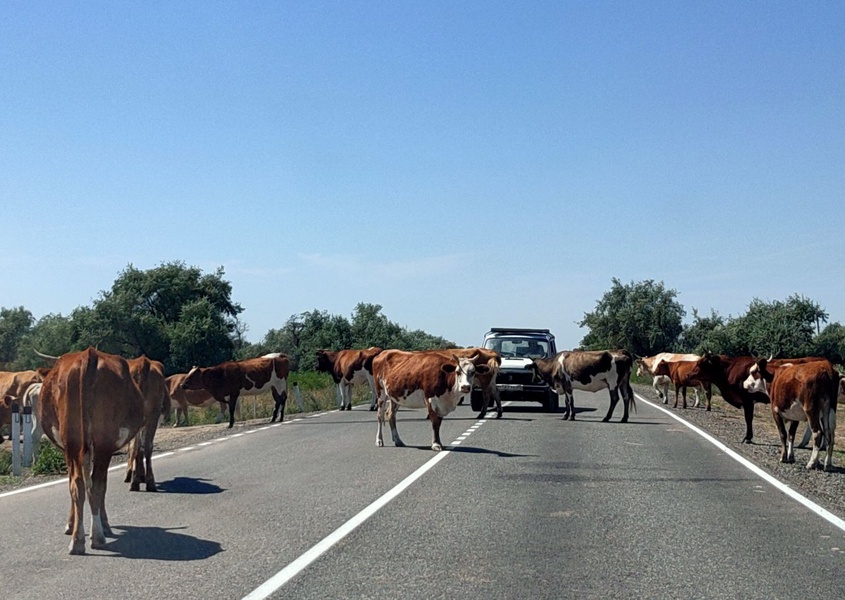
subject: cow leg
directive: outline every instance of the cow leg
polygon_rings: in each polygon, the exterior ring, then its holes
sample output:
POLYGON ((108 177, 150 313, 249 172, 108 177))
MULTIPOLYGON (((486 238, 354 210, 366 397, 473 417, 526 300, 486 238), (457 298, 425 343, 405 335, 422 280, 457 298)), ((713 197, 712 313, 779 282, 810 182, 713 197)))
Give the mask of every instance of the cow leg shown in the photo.
POLYGON ((754 412, 754 401, 745 400, 743 404, 744 415, 746 426, 746 434, 743 443, 750 444, 752 443, 753 433, 752 425, 754 412))
POLYGON ((84 510, 86 495, 86 484, 82 469, 77 460, 68 460, 69 488, 71 503, 67 531, 72 537, 69 546, 69 554, 76 555, 85 554, 84 510))
POLYGON ((433 433, 433 439, 431 447, 433 451, 441 451, 443 448, 440 437, 440 428, 442 421, 442 417, 433 410, 429 404, 428 412, 430 421, 431 421, 433 433))
MULTIPOLYGON (((131 482, 136 469, 136 442, 137 436, 131 440, 128 447, 126 469, 124 482, 131 482)), ((138 491, 136 489, 131 491, 138 491)))
POLYGON ((287 397, 287 392, 286 388, 278 392, 273 387, 271 389, 275 404, 273 413, 271 418, 271 422, 276 422, 277 415, 279 419, 279 422, 283 422, 285 408, 287 397))
MULTIPOLYGON (((618 388, 609 389, 610 393, 610 404, 609 409, 606 415, 602 420, 604 422, 608 422, 613 414, 615 407, 618 402, 619 398, 619 393, 618 388)), ((623 415, 623 422, 627 420, 627 415, 623 415)), ((676 389, 676 404, 677 402, 677 387, 676 389)))
POLYGON ((352 391, 353 387, 351 383, 346 383, 343 390, 345 396, 344 400, 345 408, 348 412, 352 410, 352 391))
POLYGON ((385 396, 379 398, 377 405, 377 421, 378 425, 377 429, 376 444, 377 447, 384 447, 383 436, 383 428, 386 408, 389 401, 385 396))
POLYGON ((156 429, 156 424, 151 427, 145 428, 143 455, 144 465, 143 480, 147 492, 157 492, 157 486, 152 467, 152 458, 153 442, 156 429))
POLYGON ((672 408, 676 409, 678 405, 679 393, 679 385, 675 383, 675 401, 672 408))
POLYGON ((106 544, 106 535, 111 536, 113 535, 105 509, 105 497, 107 484, 108 468, 111 456, 95 455, 93 462, 93 469, 90 476, 90 487, 89 500, 91 504, 92 516, 91 549, 103 549, 106 544))
POLYGON ((237 405, 238 397, 235 393, 228 399, 229 417, 229 423, 228 428, 233 428, 235 420, 235 412, 237 405))
POLYGON ((787 448, 788 461, 791 463, 795 462, 794 450, 795 446, 795 434, 797 430, 799 423, 796 421, 790 421, 789 427, 787 431, 787 435, 788 449, 787 448))
MULTIPOLYGON (((683 409, 687 409, 687 387, 686 385, 682 386, 682 387, 683 409)), ((696 393, 697 394, 697 390, 696 393)), ((697 399, 697 395, 696 396, 697 399)))
POLYGON ((825 435, 824 425, 821 416, 821 412, 827 409, 824 407, 819 407, 823 410, 813 410, 814 406, 808 413, 808 425, 812 428, 813 436, 813 446, 810 459, 805 468, 812 469, 817 467, 819 463, 819 454, 821 446, 824 441, 825 435))
POLYGON ((836 421, 836 398, 834 397, 830 402, 830 407, 823 407, 827 418, 823 418, 823 424, 825 436, 824 441, 826 445, 826 454, 823 467, 826 472, 833 467, 832 458, 833 452, 836 421))
POLYGON ((711 411, 712 386, 713 385, 707 382, 706 387, 703 387, 705 393, 706 401, 706 411, 711 411))
POLYGON ((773 410, 773 416, 779 435, 781 442, 781 453, 780 462, 785 463, 790 462, 790 454, 786 428, 783 421, 782 417, 773 410))
POLYGON ((372 374, 371 376, 368 371, 366 377, 370 386, 371 394, 371 403, 369 409, 371 411, 377 410, 378 399, 375 388, 374 380, 372 374))
POLYGON ((388 420, 391 431, 392 438, 396 447, 404 447, 405 445, 400 438, 398 432, 396 425, 396 414, 398 411, 398 404, 391 400, 389 400, 388 415, 388 420))
POLYGON ((623 417, 620 422, 627 423, 629 416, 629 410, 632 405, 635 408, 633 397, 633 390, 627 380, 623 380, 619 385, 619 392, 621 393, 623 402, 623 417))

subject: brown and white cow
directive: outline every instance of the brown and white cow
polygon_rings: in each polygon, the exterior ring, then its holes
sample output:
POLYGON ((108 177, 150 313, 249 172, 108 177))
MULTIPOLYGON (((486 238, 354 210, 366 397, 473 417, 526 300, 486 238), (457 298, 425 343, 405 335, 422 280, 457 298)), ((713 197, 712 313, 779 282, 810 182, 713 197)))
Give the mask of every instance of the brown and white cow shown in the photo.
POLYGON ((31 370, 26 371, 12 372, 0 371, 0 404, 4 404, 6 396, 11 397, 5 409, 0 406, 0 443, 3 443, 2 429, 3 425, 11 425, 11 412, 10 407, 13 402, 20 402, 24 395, 28 387, 35 383, 41 382, 42 378, 37 371, 31 370))
POLYGON ((564 395, 565 403, 563 419, 575 420, 573 389, 591 392, 608 389, 610 394, 610 404, 608 412, 603 421, 609 421, 621 394, 623 399, 624 411, 621 422, 627 422, 629 417, 629 407, 636 409, 633 391, 629 382, 633 364, 632 354, 625 350, 611 351, 561 351, 556 355, 547 359, 535 358, 533 362, 535 373, 560 395, 564 395))
POLYGON ((71 554, 83 554, 85 550, 84 509, 86 498, 90 501, 92 517, 91 548, 103 548, 106 543, 105 536, 112 535, 105 507, 105 498, 109 463, 113 454, 128 444, 141 428, 144 420, 144 397, 130 374, 129 364, 124 358, 104 353, 90 347, 84 351, 66 354, 60 357, 44 378, 38 405, 38 417, 46 434, 64 453, 67 464, 71 502, 66 532, 72 534, 69 550, 71 554))
POLYGON ((271 422, 275 422, 276 418, 283 422, 285 405, 287 398, 287 380, 289 373, 289 360, 284 354, 275 353, 258 358, 225 362, 215 366, 203 368, 193 367, 181 385, 184 390, 206 390, 218 401, 229 405, 229 429, 234 426, 235 411, 239 396, 257 395, 271 391, 275 404, 271 422))
MULTIPOLYGON (((655 374, 658 365, 664 362, 670 363, 675 362, 692 362, 697 361, 700 357, 695 354, 686 354, 662 352, 653 356, 636 358, 637 370, 637 376, 642 377, 648 375, 653 378, 652 386, 664 404, 668 404, 668 388, 672 381, 668 375, 659 375, 655 374)), ((700 403, 699 389, 706 397, 707 393, 704 385, 694 386, 695 401, 694 408, 699 407, 700 403)))
POLYGON ((219 409, 218 423, 226 419, 226 411, 229 405, 224 402, 218 402, 206 389, 196 390, 183 389, 182 384, 188 375, 187 373, 180 373, 169 376, 165 380, 172 403, 175 408, 175 427, 181 424, 189 425, 188 407, 207 408, 217 405, 219 409))
POLYGON ((686 399, 688 387, 696 388, 696 400, 695 407, 699 405, 697 389, 699 386, 703 389, 706 400, 706 410, 710 412, 711 408, 712 387, 709 382, 703 382, 691 377, 690 373, 695 366, 695 362, 684 361, 672 362, 661 361, 655 367, 655 372, 656 376, 666 376, 671 380, 675 388, 675 400, 673 408, 677 408, 678 404, 678 394, 680 389, 683 397, 683 408, 687 409, 687 403, 686 399))
MULTIPOLYGON (((496 409, 496 419, 501 418, 503 413, 500 395, 496 383, 497 376, 501 363, 501 357, 495 350, 473 347, 458 349, 451 349, 447 351, 457 356, 470 358, 476 366, 476 372, 474 380, 474 386, 480 388, 482 395, 483 405, 478 415, 478 419, 484 418, 491 404, 495 403, 496 409), (487 366, 483 371, 478 369, 482 366, 487 366)), ((462 396, 459 404, 464 400, 462 396)))
MULTIPOLYGON (((753 423, 754 407, 756 403, 769 403, 768 395, 755 391, 746 389, 744 383, 748 376, 751 368, 756 363, 757 358, 750 356, 730 357, 723 355, 705 353, 695 364, 694 368, 690 371, 689 376, 703 382, 709 382, 716 386, 725 401, 737 408, 743 409, 746 426, 746 433, 742 443, 752 444, 753 434, 753 423)), ((820 360, 817 356, 793 359, 777 359, 770 361, 772 365, 788 362, 800 363, 820 360)))
POLYGON ((772 414, 780 436, 782 445, 781 462, 788 463, 794 462, 794 440, 799 421, 807 421, 813 435, 813 446, 811 456, 806 468, 811 469, 819 465, 818 455, 823 443, 826 447, 826 455, 823 465, 824 471, 831 467, 836 421, 836 407, 840 384, 840 375, 828 360, 818 360, 802 363, 783 363, 779 365, 770 365, 768 359, 760 359, 749 369, 749 375, 744 382, 744 388, 768 395, 771 403, 772 414), (790 422, 788 433, 784 421, 790 422))
POLYGON ((392 438, 396 447, 404 446, 396 427, 396 413, 399 406, 410 408, 423 408, 427 410, 433 433, 432 449, 439 452, 443 447, 440 437, 440 428, 443 417, 455 410, 461 397, 470 394, 476 372, 486 373, 490 369, 486 365, 476 366, 471 358, 457 356, 450 351, 407 352, 398 350, 385 350, 373 360, 373 373, 378 399, 378 422, 376 446, 383 447, 383 426, 386 415, 389 422, 392 438))
POLYGON ((130 482, 130 491, 139 491, 141 482, 145 484, 146 491, 155 492, 157 488, 152 467, 153 442, 160 418, 170 413, 171 402, 164 374, 164 365, 158 361, 153 361, 144 356, 128 360, 131 375, 144 397, 144 416, 142 426, 130 443, 128 455, 125 482, 130 482))
POLYGON ((318 371, 329 373, 339 388, 341 397, 340 410, 352 410, 352 386, 368 384, 371 392, 371 398, 370 411, 375 410, 377 403, 372 371, 372 361, 383 349, 375 346, 364 350, 348 349, 338 351, 318 350, 316 354, 318 371))

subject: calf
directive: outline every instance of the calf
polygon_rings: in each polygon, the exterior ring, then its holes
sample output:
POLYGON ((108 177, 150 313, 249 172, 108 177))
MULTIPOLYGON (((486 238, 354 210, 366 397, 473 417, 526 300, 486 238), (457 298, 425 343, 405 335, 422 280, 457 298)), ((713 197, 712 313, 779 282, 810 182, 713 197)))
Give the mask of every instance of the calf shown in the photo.
POLYGON ((771 366, 766 359, 759 359, 751 369, 744 383, 746 387, 767 395, 770 399, 773 418, 778 429, 782 445, 781 462, 788 463, 794 462, 794 440, 799 421, 807 421, 813 435, 813 446, 811 456, 805 468, 812 469, 819 465, 819 452, 823 442, 826 447, 826 455, 822 469, 827 470, 832 466, 837 398, 840 386, 840 376, 829 361, 823 360, 795 364, 789 363, 771 366), (788 433, 785 424, 786 420, 790 421, 788 433))
POLYGON ((443 418, 455 409, 461 397, 470 394, 476 372, 486 373, 490 369, 485 365, 476 366, 471 358, 457 356, 450 351, 440 352, 407 352, 396 350, 388 350, 379 354, 373 361, 373 372, 378 400, 378 422, 376 446, 383 447, 383 426, 386 415, 389 422, 392 438, 397 447, 404 446, 396 427, 396 413, 399 406, 410 408, 425 408, 432 426, 433 434, 432 449, 439 452, 443 447, 440 437, 440 428, 443 418))
POLYGON ((165 380, 172 403, 175 407, 176 418, 174 426, 178 426, 183 423, 189 426, 188 407, 207 408, 217 405, 219 409, 218 423, 225 420, 228 404, 224 402, 218 402, 206 389, 194 390, 183 389, 182 384, 189 374, 181 373, 169 376, 165 380))
MULTIPOLYGON (((661 362, 655 366, 655 372, 656 376, 666 376, 673 382, 675 389, 675 402, 672 408, 677 408, 678 402, 678 393, 680 388, 683 398, 683 408, 686 409, 687 405, 686 399, 687 387, 702 387, 706 400, 706 410, 711 411, 711 399, 712 393, 711 384, 706 384, 689 376, 696 363, 685 361, 678 362, 661 362)), ((696 388, 696 401, 695 406, 699 406, 697 390, 696 388)))
POLYGON ((112 535, 105 507, 105 497, 109 465, 112 455, 126 445, 138 433, 144 422, 144 397, 131 375, 128 362, 121 357, 104 353, 90 347, 85 351, 66 354, 59 358, 44 379, 38 404, 38 417, 47 436, 63 451, 67 465, 71 502, 66 531, 72 535, 69 554, 85 554, 85 535, 83 517, 86 495, 90 503, 92 518, 91 548, 103 548, 106 543, 105 535, 112 535))
POLYGON ((633 363, 632 355, 626 349, 612 351, 563 351, 548 359, 533 358, 533 366, 536 376, 540 377, 560 395, 565 395, 564 419, 575 420, 575 414, 573 389, 594 392, 608 388, 610 395, 610 407, 602 422, 609 422, 621 394, 623 399, 624 411, 621 422, 627 422, 629 417, 629 407, 636 409, 633 391, 629 381, 633 363))
POLYGON ((275 422, 277 417, 283 422, 285 405, 287 398, 287 380, 289 373, 289 361, 286 355, 276 353, 258 358, 225 362, 215 366, 205 368, 193 367, 181 385, 184 390, 206 390, 219 402, 229 404, 229 428, 233 428, 238 396, 256 395, 270 391, 275 401, 271 422, 275 422))
POLYGON ((368 384, 371 391, 371 398, 370 411, 375 410, 377 402, 372 371, 372 360, 383 350, 378 347, 372 347, 365 350, 346 349, 334 352, 326 350, 317 350, 317 370, 329 373, 339 388, 341 396, 340 410, 352 410, 352 385, 368 384))
POLYGON ((144 396, 143 425, 130 443, 126 471, 125 482, 130 482, 130 491, 139 491, 141 482, 145 484, 146 491, 155 492, 157 488, 151 462, 154 437, 161 417, 170 413, 171 407, 170 397, 164 375, 164 367, 161 362, 149 360, 146 356, 128 360, 131 376, 144 396))
MULTIPOLYGON (((470 358, 476 366, 476 372, 473 386, 480 388, 483 400, 483 406, 477 418, 481 419, 485 417, 488 409, 493 402, 496 406, 496 418, 500 419, 503 414, 500 395, 496 384, 496 380, 501 361, 500 355, 493 350, 481 348, 466 348, 449 350, 454 356, 470 358), (483 366, 487 366, 484 371, 478 369, 483 366)), ((463 401, 463 396, 459 402, 463 401)))

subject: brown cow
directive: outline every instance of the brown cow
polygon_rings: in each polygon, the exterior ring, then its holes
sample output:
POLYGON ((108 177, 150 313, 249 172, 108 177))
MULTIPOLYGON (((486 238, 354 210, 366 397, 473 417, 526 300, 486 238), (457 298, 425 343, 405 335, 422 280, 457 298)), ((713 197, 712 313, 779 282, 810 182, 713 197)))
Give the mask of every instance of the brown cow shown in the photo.
MULTIPOLYGON (((720 355, 705 353, 695 364, 689 374, 691 378, 716 385, 725 401, 737 408, 743 409, 746 426, 746 433, 742 443, 752 444, 754 407, 756 403, 769 403, 768 395, 759 392, 746 389, 744 383, 748 376, 750 368, 756 363, 757 359, 751 356, 731 357, 720 355)), ((771 363, 776 364, 787 362, 799 363, 820 360, 814 357, 794 359, 777 359, 771 363)))
POLYGON ((105 497, 109 464, 113 454, 128 444, 141 428, 144 421, 144 397, 131 375, 128 362, 121 357, 104 353, 90 347, 86 351, 64 354, 45 376, 38 405, 38 417, 45 433, 64 453, 67 464, 71 502, 66 532, 72 534, 69 550, 71 554, 85 554, 84 508, 87 495, 91 505, 92 519, 91 547, 97 549, 106 546, 105 535, 112 535, 105 507, 105 497))
POLYGON ((610 393, 610 405, 607 415, 603 418, 603 422, 609 421, 621 394, 624 408, 623 416, 620 422, 627 422, 629 417, 629 406, 636 409, 633 391, 629 381, 633 363, 632 355, 627 350, 615 350, 611 351, 562 351, 553 357, 546 359, 537 358, 533 359, 534 372, 559 394, 565 396, 565 407, 563 419, 575 420, 575 414, 573 389, 594 392, 607 388, 610 393))
POLYGON ((748 388, 754 389, 769 396, 771 403, 772 414, 780 435, 782 447, 781 462, 788 463, 794 462, 794 440, 799 421, 808 421, 813 434, 813 449, 806 469, 814 468, 819 465, 818 455, 823 442, 826 447, 826 455, 822 469, 827 470, 831 467, 835 433, 837 396, 840 388, 840 375, 828 360, 819 360, 803 363, 783 363, 779 365, 770 365, 766 359, 761 359, 750 369, 750 373, 744 384, 748 388), (790 421, 788 433, 784 423, 786 419, 790 421))
POLYGON ((229 428, 233 427, 237 402, 240 395, 257 395, 271 390, 275 403, 271 422, 275 422, 276 418, 283 422, 285 405, 287 398, 287 378, 289 374, 289 360, 284 354, 274 353, 258 358, 225 362, 215 366, 203 368, 193 367, 182 383, 182 388, 186 390, 207 390, 219 402, 227 403, 229 407, 229 428))
MULTIPOLYGON (((4 399, 7 395, 13 399, 10 402, 20 402, 29 386, 43 380, 36 370, 28 370, 30 371, 8 372, 0 371, 0 403, 4 403, 4 399)), ((0 430, 2 430, 3 425, 11 425, 11 410, 6 411, 0 408, 0 430)), ((4 439, 0 431, 0 444, 4 439)))
POLYGON ((175 420, 174 427, 178 426, 184 421, 184 425, 189 425, 188 410, 188 405, 200 408, 208 408, 218 404, 220 411, 218 419, 218 423, 223 421, 226 417, 227 403, 223 402, 218 402, 206 389, 196 390, 190 390, 182 388, 182 384, 188 375, 186 372, 169 376, 165 380, 172 403, 175 407, 176 416, 175 420))
POLYGON ((371 399, 370 410, 376 410, 377 401, 372 372, 372 361, 383 349, 378 347, 371 347, 364 350, 349 349, 337 351, 318 350, 316 354, 317 358, 317 371, 330 373, 341 394, 340 410, 352 410, 352 395, 351 390, 353 385, 359 385, 368 384, 371 392, 371 399))
MULTIPOLYGON (((678 404, 678 393, 680 388, 683 398, 683 408, 686 409, 687 405, 686 397, 687 393, 687 387, 703 387, 706 400, 706 410, 710 412, 711 406, 712 388, 710 383, 705 383, 689 376, 696 362, 683 361, 673 362, 660 361, 655 367, 655 376, 666 376, 670 378, 675 388, 675 400, 673 408, 677 408, 678 404)), ((697 393, 696 394, 696 400, 698 400, 697 393)))
MULTIPOLYGON (((668 390, 669 384, 673 382, 668 375, 655 375, 658 365, 664 362, 668 363, 681 362, 693 362, 698 360, 700 356, 693 354, 686 354, 662 352, 653 356, 636 358, 637 370, 636 374, 639 378, 649 374, 653 379, 652 386, 664 404, 668 404, 668 390)), ((700 404, 699 387, 702 394, 707 395, 704 384, 694 387, 695 399, 694 407, 697 408, 700 404)))
POLYGON ((470 393, 476 372, 486 373, 490 369, 486 365, 476 366, 470 358, 456 356, 450 351, 407 352, 398 350, 385 350, 373 360, 373 373, 378 399, 378 422, 376 446, 383 446, 383 426, 386 414, 394 443, 398 447, 404 446, 396 427, 396 413, 399 406, 427 409, 433 432, 432 450, 439 451, 443 448, 440 436, 440 428, 443 417, 454 411, 461 397, 470 393))
POLYGON ((128 360, 131 375, 144 397, 144 418, 142 427, 130 443, 128 455, 125 482, 131 482, 130 491, 140 491, 140 483, 145 483, 146 491, 155 492, 157 488, 153 471, 151 458, 153 449, 153 442, 160 418, 170 413, 171 403, 164 375, 164 366, 161 362, 153 361, 143 356, 128 360))

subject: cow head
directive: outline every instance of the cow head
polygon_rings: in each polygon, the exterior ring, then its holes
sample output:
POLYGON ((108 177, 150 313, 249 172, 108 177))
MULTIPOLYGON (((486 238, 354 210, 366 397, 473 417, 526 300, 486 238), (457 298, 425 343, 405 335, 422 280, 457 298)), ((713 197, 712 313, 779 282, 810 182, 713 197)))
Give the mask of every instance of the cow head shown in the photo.
POLYGON ((326 350, 317 350, 315 354, 317 363, 317 371, 331 372, 334 366, 333 361, 330 355, 334 354, 326 350))
POLYGON ((706 352, 700 359, 696 361, 688 375, 689 378, 701 381, 718 383, 724 376, 724 365, 719 355, 706 352))
POLYGON ((447 374, 456 373, 455 389, 462 394, 466 394, 471 391, 473 382, 477 369, 472 360, 463 357, 459 358, 456 356, 452 355, 452 361, 443 364, 441 370, 447 374))
POLYGON ((529 366, 534 372, 534 381, 542 381, 551 387, 555 387, 554 377, 559 363, 556 356, 547 359, 537 358, 533 358, 529 366))
POLYGON ((181 384, 180 387, 185 390, 201 390, 205 389, 203 381, 203 369, 196 366, 193 366, 184 379, 181 384))
POLYGON ((643 377, 650 374, 642 358, 635 358, 635 362, 637 366, 636 375, 638 377, 643 377))
POLYGON ((768 391, 764 374, 769 372, 766 369, 766 359, 760 359, 749 368, 749 373, 746 379, 743 381, 742 386, 748 393, 760 393, 768 395, 768 391))

